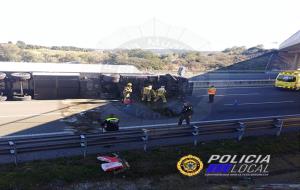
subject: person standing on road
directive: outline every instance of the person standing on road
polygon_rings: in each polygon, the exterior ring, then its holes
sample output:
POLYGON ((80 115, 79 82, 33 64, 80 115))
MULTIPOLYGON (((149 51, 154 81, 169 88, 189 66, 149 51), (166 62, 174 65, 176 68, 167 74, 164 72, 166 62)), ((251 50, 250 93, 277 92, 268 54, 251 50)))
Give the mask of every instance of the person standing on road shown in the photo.
POLYGON ((153 92, 152 85, 147 85, 149 86, 144 87, 142 91, 142 100, 143 102, 146 98, 147 100, 147 102, 151 102, 152 92, 153 92))
POLYGON ((208 90, 209 99, 209 103, 213 103, 214 102, 214 98, 216 94, 216 89, 213 85, 209 87, 208 90))
POLYGON ((154 102, 156 102, 160 99, 164 100, 163 101, 163 103, 167 103, 166 96, 167 90, 166 92, 165 86, 161 86, 157 91, 156 94, 156 98, 155 96, 154 102))
POLYGON ((189 103, 185 102, 181 112, 178 124, 180 127, 182 124, 183 120, 185 120, 187 125, 190 125, 190 123, 193 113, 193 109, 191 105, 189 103))
POLYGON ((119 121, 120 121, 115 114, 110 114, 103 122, 101 125, 102 125, 103 129, 105 129, 105 131, 118 131, 119 129, 119 121))
POLYGON ((127 86, 124 87, 123 94, 123 102, 127 101, 126 100, 126 99, 130 99, 131 98, 131 94, 133 90, 132 89, 132 83, 128 83, 127 86))

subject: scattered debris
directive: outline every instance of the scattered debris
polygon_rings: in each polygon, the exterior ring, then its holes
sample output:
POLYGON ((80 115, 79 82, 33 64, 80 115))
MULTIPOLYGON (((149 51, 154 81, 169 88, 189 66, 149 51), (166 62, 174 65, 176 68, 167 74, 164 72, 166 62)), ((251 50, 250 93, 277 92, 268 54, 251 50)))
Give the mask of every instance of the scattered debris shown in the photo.
POLYGON ((113 172, 115 174, 123 172, 128 169, 130 167, 127 161, 123 159, 120 158, 119 155, 118 155, 114 153, 113 156, 97 156, 97 160, 104 162, 106 162, 107 163, 102 163, 101 166, 102 170, 106 172, 113 172))
POLYGON ((72 127, 78 132, 84 132, 91 131, 100 130, 101 126, 102 119, 101 118, 101 114, 100 110, 94 109, 93 110, 89 110, 85 112, 82 112, 78 114, 66 118, 59 120, 62 122, 64 122, 71 127, 72 127))
POLYGON ((77 122, 77 118, 75 117, 67 117, 69 118, 64 118, 59 121, 69 123, 71 123, 69 124, 77 122))

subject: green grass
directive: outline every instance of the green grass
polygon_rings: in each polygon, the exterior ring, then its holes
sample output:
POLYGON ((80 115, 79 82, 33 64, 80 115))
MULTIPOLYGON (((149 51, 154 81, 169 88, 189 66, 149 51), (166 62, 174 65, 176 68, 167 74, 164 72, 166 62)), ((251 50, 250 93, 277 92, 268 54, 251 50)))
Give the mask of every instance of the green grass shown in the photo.
POLYGON ((163 147, 151 150, 145 153, 142 150, 121 152, 121 156, 127 160, 131 167, 127 172, 118 175, 108 174, 101 171, 100 164, 96 159, 96 155, 91 155, 84 159, 82 157, 64 158, 46 161, 38 161, 16 165, 6 165, 0 166, 0 189, 39 189, 50 184, 60 184, 67 185, 75 182, 90 181, 102 181, 112 178, 116 179, 126 176, 126 180, 134 180, 137 178, 145 178, 150 177, 159 180, 164 177, 169 175, 178 174, 176 167, 177 162, 183 155, 192 154, 198 156, 203 160, 207 160, 211 154, 271 154, 272 156, 288 154, 299 154, 299 133, 287 134, 278 137, 273 137, 246 138, 239 142, 233 140, 217 141, 206 143, 202 143, 195 147, 191 144, 182 146, 170 147, 163 147))

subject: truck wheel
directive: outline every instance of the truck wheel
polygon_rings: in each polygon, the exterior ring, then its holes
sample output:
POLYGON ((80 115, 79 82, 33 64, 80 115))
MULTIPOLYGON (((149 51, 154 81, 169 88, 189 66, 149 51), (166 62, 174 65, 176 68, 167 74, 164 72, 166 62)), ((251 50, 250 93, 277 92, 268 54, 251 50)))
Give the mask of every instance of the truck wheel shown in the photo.
POLYGON ((6 76, 6 74, 4 73, 0 73, 0 80, 3 80, 6 76))
POLYGON ((13 100, 18 101, 30 101, 32 99, 31 96, 27 95, 25 96, 13 96, 13 100))
POLYGON ((7 97, 5 96, 0 96, 0 103, 2 101, 6 101, 7 99, 7 97))
POLYGON ((31 77, 32 76, 28 73, 13 73, 10 75, 16 79, 21 80, 29 80, 31 77))

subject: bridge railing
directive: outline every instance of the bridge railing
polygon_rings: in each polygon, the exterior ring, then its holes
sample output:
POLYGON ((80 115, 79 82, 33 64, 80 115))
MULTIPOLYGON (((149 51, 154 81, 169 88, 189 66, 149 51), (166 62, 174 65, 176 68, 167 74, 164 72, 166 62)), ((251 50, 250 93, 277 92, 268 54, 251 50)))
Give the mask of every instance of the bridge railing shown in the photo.
POLYGON ((11 137, 0 138, 0 163, 18 163, 32 160, 45 159, 69 156, 80 155, 86 156, 87 154, 111 152, 123 150, 140 149, 146 151, 150 148, 155 147, 173 145, 186 144, 190 143, 196 145, 200 142, 215 140, 235 138, 239 141, 245 136, 272 135, 280 136, 281 132, 299 131, 300 125, 300 115, 289 115, 287 116, 261 117, 259 118, 247 118, 227 120, 211 121, 193 122, 191 126, 180 127, 175 124, 150 125, 141 127, 135 127, 114 132, 83 134, 66 135, 44 136, 40 136, 28 138, 23 137, 17 138, 9 138, 11 137))

